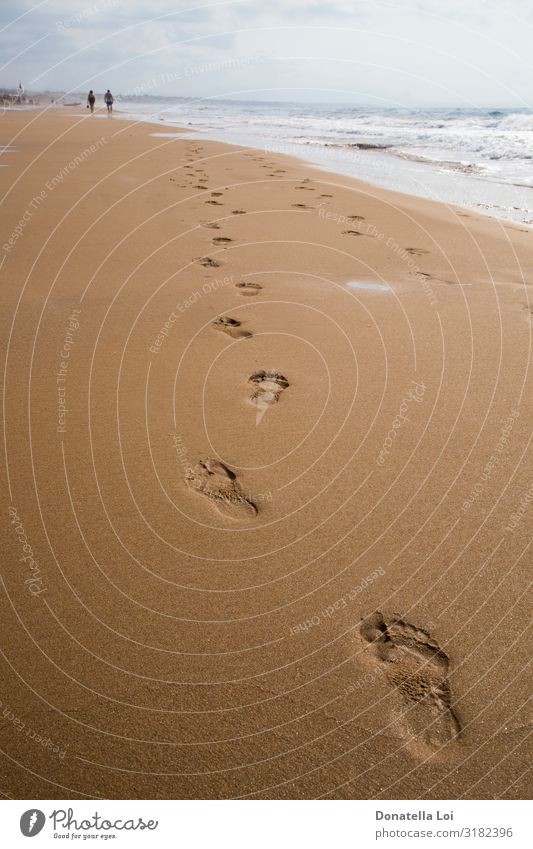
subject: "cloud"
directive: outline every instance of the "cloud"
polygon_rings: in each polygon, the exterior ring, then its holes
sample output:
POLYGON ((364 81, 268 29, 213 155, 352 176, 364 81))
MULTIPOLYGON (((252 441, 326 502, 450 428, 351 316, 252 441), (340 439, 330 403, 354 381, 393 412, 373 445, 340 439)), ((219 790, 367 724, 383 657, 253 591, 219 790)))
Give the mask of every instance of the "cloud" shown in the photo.
POLYGON ((27 86, 73 90, 110 85, 116 92, 141 88, 146 81, 167 76, 157 93, 202 96, 233 94, 295 99, 295 91, 307 99, 352 99, 356 102, 443 103, 461 102, 501 104, 527 102, 533 87, 533 71, 530 58, 533 13, 528 0, 500 0, 500 4, 478 0, 335 0, 324 2, 313 0, 257 0, 154 0, 148 5, 145 0, 20 0, 2 0, 0 15, 4 52, 9 63, 2 73, 0 83, 15 86, 21 78, 27 86), (197 74, 181 73, 192 66, 199 69, 197 74))

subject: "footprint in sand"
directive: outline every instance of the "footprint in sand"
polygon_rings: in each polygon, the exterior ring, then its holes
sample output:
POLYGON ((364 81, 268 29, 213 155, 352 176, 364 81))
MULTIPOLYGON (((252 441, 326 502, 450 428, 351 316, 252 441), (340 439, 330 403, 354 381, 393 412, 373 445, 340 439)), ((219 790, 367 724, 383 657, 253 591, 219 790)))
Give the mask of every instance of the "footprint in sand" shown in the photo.
POLYGON ((213 197, 221 197, 223 194, 223 192, 213 191, 211 193, 212 198, 213 197))
POLYGON ((216 222, 206 222, 202 224, 203 227, 211 229, 220 229, 220 225, 216 222))
POLYGON ((396 687, 401 700, 401 725, 408 736, 414 736, 422 742, 438 745, 442 745, 455 738, 460 732, 460 725, 451 707, 450 691, 447 679, 449 664, 448 657, 424 629, 417 628, 395 615, 386 618, 378 611, 363 620, 360 629, 361 636, 370 645, 368 649, 374 663, 378 665, 391 685, 396 687))
POLYGON ((216 460, 209 458, 199 462, 195 467, 188 470, 185 480, 188 486, 195 491, 205 495, 217 508, 222 514, 233 519, 244 519, 257 515, 258 511, 253 501, 244 494, 237 480, 235 473, 222 463, 216 460))
POLYGON ((216 329, 226 333, 233 338, 250 338, 253 334, 250 332, 242 329, 242 323, 238 320, 225 316, 219 316, 213 323, 213 325, 216 329))
POLYGON ((360 236, 365 235, 357 230, 349 229, 348 230, 341 231, 343 235, 347 235, 360 236))
POLYGON ((429 251, 424 249, 412 247, 406 247, 405 249, 406 253, 407 253, 412 256, 419 256, 431 253, 429 251))
POLYGON ((294 208, 301 209, 310 209, 312 208, 307 205, 302 203, 294 203, 296 204, 292 204, 293 209, 294 208))
POLYGON ((210 257, 198 257, 195 261, 204 267, 220 267, 222 263, 210 257))
POLYGON ((251 397, 252 402, 261 408, 277 403, 279 399, 281 392, 289 386, 289 382, 283 375, 276 371, 260 371, 255 373, 250 376, 249 381, 255 388, 251 397))
POLYGON ((469 286, 473 284, 469 283, 463 283, 457 280, 451 280, 437 277, 429 273, 421 271, 416 271, 413 275, 417 278, 422 278, 425 280, 430 280, 434 283, 439 284, 444 284, 450 286, 469 286))
POLYGON ((325 197, 330 198, 334 196, 331 194, 324 193, 319 196, 320 197, 325 197))
POLYGON ((213 238, 213 244, 217 245, 221 245, 230 243, 234 240, 230 239, 232 238, 220 236, 222 237, 217 237, 213 238))
POLYGON ((212 199, 209 199, 204 202, 207 204, 214 205, 218 205, 222 206, 223 204, 220 202, 216 200, 212 199))
POLYGON ((311 187, 307 186, 296 186, 295 189, 300 190, 315 191, 315 189, 311 187))
POLYGON ((246 214, 246 210, 238 209, 234 210, 232 210, 232 214, 235 215, 246 214))
POLYGON ((263 288, 260 284, 249 282, 242 281, 234 285, 240 290, 240 293, 247 296, 251 296, 255 295, 263 288))

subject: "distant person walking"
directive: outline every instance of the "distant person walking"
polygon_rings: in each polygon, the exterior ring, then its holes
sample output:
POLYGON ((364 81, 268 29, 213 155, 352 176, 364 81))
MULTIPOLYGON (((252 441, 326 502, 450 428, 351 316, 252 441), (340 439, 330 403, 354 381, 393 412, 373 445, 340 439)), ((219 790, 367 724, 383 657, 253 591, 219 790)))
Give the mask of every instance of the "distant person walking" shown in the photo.
POLYGON ((95 101, 96 99, 93 90, 90 90, 88 95, 87 102, 87 108, 89 108, 91 113, 95 112, 94 111, 95 101))
POLYGON ((111 113, 112 111, 113 104, 114 100, 113 96, 110 90, 108 89, 105 94, 104 99, 107 107, 108 113, 111 113))

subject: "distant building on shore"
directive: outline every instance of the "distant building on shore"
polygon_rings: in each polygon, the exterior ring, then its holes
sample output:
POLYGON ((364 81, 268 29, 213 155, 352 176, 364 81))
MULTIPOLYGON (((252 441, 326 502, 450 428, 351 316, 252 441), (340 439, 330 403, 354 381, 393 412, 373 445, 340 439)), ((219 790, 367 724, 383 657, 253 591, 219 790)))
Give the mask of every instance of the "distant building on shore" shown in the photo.
POLYGON ((17 89, 12 89, 0 88, 0 105, 9 106, 28 104, 34 105, 38 103, 38 99, 27 95, 21 82, 20 83, 17 89))

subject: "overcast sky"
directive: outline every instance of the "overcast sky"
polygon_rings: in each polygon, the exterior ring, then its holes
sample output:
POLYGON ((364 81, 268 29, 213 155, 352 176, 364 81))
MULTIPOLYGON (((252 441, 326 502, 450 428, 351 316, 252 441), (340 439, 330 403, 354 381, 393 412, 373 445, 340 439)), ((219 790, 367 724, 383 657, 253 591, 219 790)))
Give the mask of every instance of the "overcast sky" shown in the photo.
POLYGON ((109 86, 115 94, 137 93, 245 99, 348 102, 363 105, 392 105, 533 106, 533 3, 529 0, 327 0, 199 0, 8 0, 0 0, 1 60, 0 85, 16 87, 21 79, 27 89, 104 90, 109 86))

